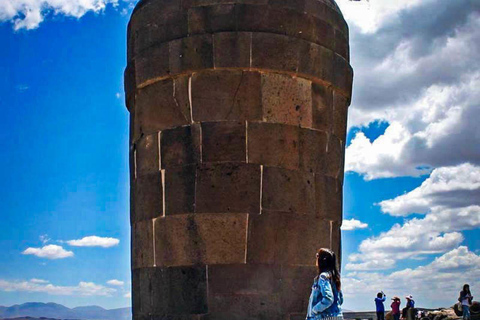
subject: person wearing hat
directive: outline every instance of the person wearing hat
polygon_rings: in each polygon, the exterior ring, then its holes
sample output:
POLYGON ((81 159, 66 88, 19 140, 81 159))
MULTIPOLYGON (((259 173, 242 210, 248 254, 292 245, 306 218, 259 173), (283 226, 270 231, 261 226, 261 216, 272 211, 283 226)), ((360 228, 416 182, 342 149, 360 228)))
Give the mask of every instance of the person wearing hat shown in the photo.
POLYGON ((399 320, 400 318, 400 306, 401 302, 399 297, 395 296, 390 300, 392 300, 391 307, 392 311, 391 312, 392 315, 394 320, 399 320))
POLYGON ((413 309, 415 306, 415 302, 412 295, 408 295, 405 297, 407 301, 406 307, 402 310, 402 318, 408 318, 409 310, 409 309, 413 309))
POLYGON ((384 303, 386 299, 386 295, 382 291, 378 293, 376 298, 375 299, 376 308, 377 320, 385 320, 385 314, 384 303))
POLYGON ((412 308, 416 307, 415 306, 415 300, 414 302, 413 297, 412 295, 408 295, 407 297, 406 295, 407 302, 407 306, 406 304, 407 309, 412 308))

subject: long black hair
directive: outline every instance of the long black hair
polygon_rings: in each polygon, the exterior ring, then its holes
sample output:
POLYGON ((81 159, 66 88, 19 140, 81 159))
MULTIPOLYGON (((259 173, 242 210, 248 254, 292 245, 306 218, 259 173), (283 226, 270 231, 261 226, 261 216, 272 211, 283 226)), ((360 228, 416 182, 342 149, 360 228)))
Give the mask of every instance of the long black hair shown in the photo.
POLYGON ((326 272, 330 273, 333 282, 335 283, 337 290, 341 291, 341 284, 340 273, 339 273, 335 254, 332 250, 325 248, 320 248, 317 253, 317 259, 318 277, 322 272, 326 272))
POLYGON ((464 296, 468 295, 466 294, 471 295, 470 288, 468 284, 464 284, 462 292, 464 296))

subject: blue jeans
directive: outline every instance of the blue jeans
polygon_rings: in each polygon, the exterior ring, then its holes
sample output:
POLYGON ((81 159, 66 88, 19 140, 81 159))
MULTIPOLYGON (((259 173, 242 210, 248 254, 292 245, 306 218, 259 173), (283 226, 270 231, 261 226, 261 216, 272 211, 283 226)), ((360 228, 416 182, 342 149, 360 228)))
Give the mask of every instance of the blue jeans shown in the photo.
POLYGON ((470 318, 470 307, 466 305, 462 305, 462 309, 463 317, 464 320, 469 320, 470 318))
POLYGON ((400 313, 396 314, 393 314, 393 319, 396 320, 400 320, 400 313))

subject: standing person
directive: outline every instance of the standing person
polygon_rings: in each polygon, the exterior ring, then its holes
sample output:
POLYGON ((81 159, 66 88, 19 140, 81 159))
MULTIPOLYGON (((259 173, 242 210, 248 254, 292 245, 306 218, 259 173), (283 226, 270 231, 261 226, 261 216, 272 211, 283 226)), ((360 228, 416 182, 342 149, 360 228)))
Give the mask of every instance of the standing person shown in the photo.
POLYGON ((412 295, 408 295, 405 297, 407 301, 406 306, 402 311, 402 318, 406 319, 410 318, 408 316, 411 311, 408 310, 413 309, 414 309, 415 305, 415 300, 414 302, 413 297, 412 295))
POLYGON ((316 265, 318 269, 318 274, 314 279, 311 294, 309 299, 307 315, 306 319, 322 320, 323 319, 328 318, 328 320, 343 320, 343 315, 340 307, 343 303, 343 295, 341 289, 341 285, 340 274, 338 270, 335 253, 329 249, 321 248, 316 255, 316 265))
POLYGON ((466 320, 470 320, 470 307, 472 303, 473 299, 473 296, 471 295, 470 288, 468 284, 465 284, 462 291, 460 292, 460 296, 458 300, 461 302, 462 306, 463 319, 466 320))
POLYGON ((415 300, 414 302, 413 297, 412 295, 408 295, 407 297, 406 295, 407 303, 406 307, 407 309, 414 308, 415 306, 415 300))
POLYGON ((391 312, 394 320, 400 320, 400 306, 401 302, 399 297, 395 296, 392 299, 391 307, 392 311, 391 312))
POLYGON ((382 291, 378 293, 376 298, 375 299, 376 308, 377 320, 385 320, 385 312, 384 303, 386 299, 386 295, 382 291))

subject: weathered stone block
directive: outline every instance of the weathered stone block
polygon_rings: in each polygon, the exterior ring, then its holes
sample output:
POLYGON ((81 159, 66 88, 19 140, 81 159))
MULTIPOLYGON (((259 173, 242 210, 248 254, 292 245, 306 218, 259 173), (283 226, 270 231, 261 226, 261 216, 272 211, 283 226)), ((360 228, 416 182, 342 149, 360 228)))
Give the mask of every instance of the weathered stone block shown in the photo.
POLYGON ((133 320, 198 320, 202 319, 203 315, 199 314, 184 314, 164 315, 155 315, 151 314, 153 315, 135 315, 133 316, 133 320))
POLYGON ((182 7, 184 8, 188 8, 202 6, 208 6, 224 4, 233 4, 231 3, 240 4, 265 4, 269 1, 267 0, 182 0, 182 7))
POLYGON ((258 216, 250 216, 249 223, 249 233, 247 253, 247 263, 287 264, 290 265, 315 266, 315 253, 320 247, 330 247, 330 224, 324 220, 319 219, 308 215, 302 215, 282 212, 266 211, 262 211, 262 214, 258 216))
POLYGON ((276 263, 278 227, 275 215, 263 213, 261 215, 249 217, 247 252, 247 264, 267 264, 271 265, 276 263))
POLYGON ((313 115, 313 127, 316 129, 322 130, 326 132, 330 132, 332 127, 333 117, 333 94, 331 89, 319 84, 313 83, 312 86, 312 93, 313 115))
POLYGON ((305 0, 305 11, 314 16, 319 18, 323 20, 334 27, 335 29, 339 29, 342 33, 348 36, 348 27, 345 21, 339 12, 338 7, 327 1, 309 0, 305 0))
MULTIPOLYGON (((251 24, 253 22, 255 26, 253 28, 257 32, 262 32, 274 34, 293 36, 293 37, 298 38, 300 34, 299 25, 298 19, 305 19, 304 15, 292 9, 283 7, 274 7, 269 5, 267 10, 265 11, 265 15, 264 19, 257 22, 250 21, 251 24), (257 28, 257 23, 259 25, 257 28)), ((260 9, 258 6, 256 10, 260 9)))
POLYGON ((334 54, 334 79, 333 84, 344 92, 349 97, 351 96, 353 76, 353 70, 349 64, 344 58, 337 54, 334 54))
POLYGON ((202 33, 210 33, 232 31, 236 31, 235 14, 235 4, 219 4, 217 5, 196 7, 189 10, 189 34, 202 33))
POLYGON ((342 95, 335 91, 334 90, 333 97, 333 134, 338 137, 342 141, 346 141, 347 124, 348 108, 349 103, 346 98, 342 95))
POLYGON ((330 247, 335 253, 337 255, 338 265, 339 269, 341 266, 341 222, 337 221, 333 221, 331 222, 332 226, 331 247, 330 247))
POLYGON ((275 7, 275 6, 279 7, 283 7, 290 8, 303 13, 305 10, 305 0, 269 0, 268 3, 271 6, 275 7))
MULTIPOLYGON (((248 214, 236 214, 232 213, 228 214, 224 213, 220 214, 177 215, 156 219, 155 224, 155 236, 156 266, 184 266, 202 264, 220 264, 245 263, 246 238, 248 218, 248 214)), ((184 290, 181 286, 178 290, 184 290)))
POLYGON ((201 124, 202 128, 202 162, 246 162, 246 122, 205 122, 201 124))
POLYGON ((158 133, 153 134, 144 136, 137 141, 135 148, 135 158, 136 176, 138 177, 147 174, 158 173, 159 169, 159 146, 158 133))
POLYGON ((305 318, 306 312, 301 312, 303 313, 294 313, 288 314, 290 315, 286 318, 289 320, 304 320, 305 318))
POLYGON ((263 113, 265 121, 288 124, 305 127, 312 127, 312 100, 311 81, 300 78, 293 78, 287 75, 277 74, 262 74, 262 97, 263 113))
POLYGON ((284 212, 290 212, 298 214, 314 214, 315 210, 315 193, 314 174, 295 170, 289 170, 281 168, 263 167, 262 209, 284 212))
POLYGON ((286 236, 282 238, 279 242, 285 241, 287 243, 280 247, 278 258, 282 263, 287 263, 291 265, 314 266, 316 262, 315 255, 318 249, 324 247, 328 247, 330 242, 330 229, 328 223, 317 218, 311 218, 308 216, 301 216, 289 214, 282 216, 281 222, 282 228, 279 232, 286 232, 286 236))
POLYGON ((170 74, 169 53, 169 43, 164 43, 153 46, 142 52, 137 55, 134 60, 135 72, 135 78, 136 86, 138 87, 143 85, 147 82, 152 81, 158 78, 164 77, 170 74))
MULTIPOLYGON (((137 54, 152 46, 172 40, 184 37, 188 34, 188 16, 186 12, 180 11, 167 11, 163 8, 158 8, 156 14, 149 17, 140 18, 141 20, 136 23, 135 46, 135 51, 137 54)), ((152 10, 144 10, 143 12, 155 13, 152 10)))
POLYGON ((327 141, 327 134, 322 131, 301 128, 300 131, 300 169, 309 172, 316 172, 314 173, 324 172, 325 168, 326 153, 327 141))
POLYGON ((317 18, 307 13, 303 12, 294 11, 295 13, 291 16, 296 20, 290 22, 296 26, 293 28, 287 28, 287 35, 300 38, 307 42, 311 42, 315 40, 318 32, 316 29, 316 22, 317 18))
POLYGON ((347 39, 343 33, 339 30, 335 30, 335 47, 334 51, 341 56, 348 62, 350 61, 349 58, 349 44, 347 39))
POLYGON ((197 170, 196 193, 196 200, 195 211, 201 213, 217 213, 240 212, 256 214, 260 212, 260 166, 249 164, 228 163, 226 164, 211 164, 202 166, 197 170))
POLYGON ((170 53, 169 57, 170 69, 173 74, 196 71, 202 69, 206 69, 213 68, 213 39, 211 34, 202 34, 179 39, 169 42, 169 47, 170 53))
POLYGON ((192 77, 192 90, 193 120, 198 121, 239 120, 252 120, 261 119, 262 112, 261 103, 261 90, 260 85, 261 81, 260 74, 256 72, 246 72, 240 71, 210 71, 194 74, 192 77))
MULTIPOLYGON (((255 6, 238 4, 236 7, 236 16, 237 30, 242 31, 264 32, 268 32, 265 26, 268 22, 268 19, 270 7, 265 4, 261 5, 261 4, 255 6)), ((274 30, 269 30, 273 33, 279 33, 274 30)), ((276 28, 281 27, 277 25, 276 28)))
POLYGON ((223 68, 227 67, 234 68, 246 68, 250 67, 250 51, 252 38, 252 34, 248 32, 223 32, 221 33, 217 33, 213 35, 214 41, 214 58, 215 68, 223 68))
POLYGON ((226 319, 245 320, 266 319, 277 320, 281 320, 280 301, 279 294, 271 294, 265 295, 253 294, 242 294, 240 295, 218 295, 209 297, 209 310, 210 314, 206 316, 206 319, 211 320, 222 320, 226 319))
POLYGON ((343 171, 344 155, 344 147, 343 143, 340 139, 333 135, 329 135, 328 142, 327 157, 325 174, 331 177, 337 178, 341 175, 341 171, 343 171))
POLYGON ((256 163, 271 166, 275 166, 293 169, 298 169, 299 165, 299 127, 273 123, 264 123, 248 122, 247 135, 248 142, 247 147, 248 161, 251 163, 256 163))
MULTIPOLYGON (((309 296, 314 277, 318 274, 315 266, 289 266, 287 267, 282 267, 282 278, 281 301, 281 306, 284 313, 303 313, 303 320, 307 311, 309 296)), ((316 251, 310 253, 313 261, 315 258, 316 251)))
POLYGON ((188 33, 191 35, 201 34, 206 33, 208 26, 207 16, 207 12, 205 7, 199 7, 197 8, 192 8, 188 10, 188 33))
POLYGON ((140 294, 134 294, 133 303, 134 312, 150 316, 148 319, 189 319, 188 314, 201 314, 207 312, 207 295, 206 268, 201 266, 196 267, 153 268, 145 268, 134 270, 132 274, 133 278, 134 288, 138 287, 140 294), (187 287, 189 290, 182 289, 187 287))
POLYGON ((252 35, 252 67, 255 68, 270 69, 290 72, 294 72, 298 71, 299 61, 300 44, 302 40, 286 36, 268 33, 264 33, 254 32, 252 35))
POLYGON ((160 171, 147 174, 137 177, 137 178, 134 184, 134 192, 135 196, 134 201, 134 211, 132 212, 131 221, 133 223, 140 221, 152 219, 157 217, 163 215, 163 191, 161 174, 160 171))
POLYGON ((132 242, 132 270, 139 268, 153 267, 154 263, 153 236, 153 224, 152 220, 148 220, 144 221, 140 221, 132 225, 131 244, 132 242))
POLYGON ((124 75, 124 84, 125 100, 126 106, 128 110, 132 110, 135 102, 136 87, 135 76, 135 71, 134 64, 130 64, 125 70, 124 75))
POLYGON ((171 78, 166 80, 160 81, 139 90, 137 97, 137 102, 135 108, 135 132, 134 136, 137 138, 145 134, 151 134, 165 129, 188 124, 190 124, 188 107, 183 104, 179 104, 176 98, 177 92, 181 92, 182 89, 176 87, 174 92, 174 82, 171 78))
POLYGON ((334 29, 331 24, 321 19, 314 19, 314 26, 315 33, 313 41, 314 42, 330 49, 334 49, 335 37, 334 33, 334 29))
POLYGON ((189 95, 189 89, 190 75, 186 75, 184 76, 177 76, 173 78, 173 83, 174 89, 173 96, 175 105, 181 110, 188 123, 192 123, 191 114, 191 109, 189 95))
POLYGON ((196 124, 179 127, 162 131, 161 136, 160 148, 161 152, 161 164, 162 168, 165 168, 177 166, 183 166, 191 164, 195 164, 200 162, 200 125, 196 124))
POLYGON ((175 167, 170 167, 165 170, 165 215, 192 213, 194 212, 195 196, 195 187, 196 165, 187 165, 189 166, 175 167))
POLYGON ((333 63, 334 53, 329 49, 320 45, 314 43, 306 42, 302 42, 299 49, 301 53, 300 61, 298 70, 299 72, 322 80, 326 82, 332 83, 334 79, 334 67, 333 63))
POLYGON ((131 18, 130 22, 130 26, 134 31, 143 25, 155 23, 159 20, 163 18, 164 19, 168 16, 176 13, 181 12, 181 8, 180 1, 176 0, 164 0, 160 1, 143 1, 139 3, 134 9, 134 13, 131 18))
POLYGON ((236 22, 238 31, 253 31, 255 37, 255 33, 262 33, 281 35, 286 35, 295 40, 303 39, 309 42, 318 44, 326 47, 331 50, 334 50, 335 41, 334 28, 326 21, 298 8, 298 6, 302 7, 303 5, 297 1, 292 1, 276 0, 277 4, 267 6, 261 5, 236 5, 236 22))
POLYGON ((278 293, 281 288, 281 268, 277 266, 261 264, 233 264, 229 265, 210 265, 208 268, 209 290, 209 295, 253 294, 271 294, 278 293))
MULTIPOLYGON (((152 289, 153 289, 150 285, 153 268, 141 268, 132 270, 132 310, 134 314, 138 315, 137 319, 144 319, 146 314, 150 314, 153 312, 152 305, 152 289)), ((159 302, 165 300, 161 299, 159 302)))
POLYGON ((321 218, 327 220, 338 221, 342 221, 342 204, 343 200, 342 187, 341 183, 337 179, 319 174, 315 175, 316 211, 316 215, 321 218))
POLYGON ((207 302, 207 291, 206 266, 197 266, 193 267, 167 268, 167 285, 169 298, 168 309, 170 314, 201 314, 206 313, 208 309, 207 302))

